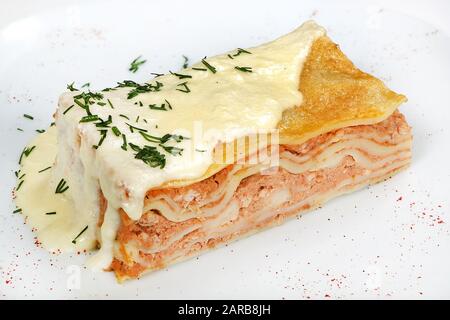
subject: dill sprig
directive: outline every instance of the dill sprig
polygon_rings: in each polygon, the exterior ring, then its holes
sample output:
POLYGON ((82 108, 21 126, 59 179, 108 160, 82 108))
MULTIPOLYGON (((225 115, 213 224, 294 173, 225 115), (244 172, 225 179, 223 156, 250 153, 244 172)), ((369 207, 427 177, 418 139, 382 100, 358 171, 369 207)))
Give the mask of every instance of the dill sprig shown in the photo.
POLYGON ((181 89, 178 88, 175 90, 180 91, 186 93, 187 93, 191 92, 190 88, 187 86, 187 82, 183 82, 183 83, 176 85, 178 86, 182 86, 185 88, 181 89))
POLYGON ((141 65, 142 65, 148 60, 140 60, 142 56, 140 56, 138 57, 132 61, 130 66, 129 71, 136 73, 141 65))
POLYGON ((187 56, 183 55, 182 56, 184 60, 183 65, 183 69, 186 69, 188 67, 189 59, 187 56))
POLYGON ((68 107, 63 113, 64 115, 74 107, 74 105, 72 105, 68 107))
POLYGON ((36 147, 37 146, 33 146, 29 147, 25 147, 22 152, 19 159, 19 165, 20 165, 24 156, 27 157, 31 154, 31 153, 36 147))
POLYGON ((252 54, 252 53, 248 51, 241 48, 237 48, 237 53, 232 55, 235 57, 236 57, 243 53, 248 54, 252 54))
POLYGON ((158 151, 156 147, 146 145, 142 148, 132 143, 129 143, 129 145, 135 153, 135 158, 141 160, 148 165, 153 168, 158 167, 162 170, 165 166, 166 162, 165 156, 158 151))
POLYGON ((67 89, 70 91, 79 91, 78 89, 74 87, 74 82, 71 82, 73 83, 67 85, 67 89))
POLYGON ((61 179, 57 186, 55 190, 55 194, 64 193, 68 188, 69 190, 69 186, 65 185, 68 183, 63 179, 61 179))
POLYGON ((206 57, 201 60, 201 61, 205 67, 209 69, 212 73, 216 73, 217 72, 215 67, 210 64, 205 60, 206 58, 206 57))
POLYGON ((88 225, 86 225, 83 229, 72 241, 73 244, 76 244, 77 239, 88 229, 88 225))
POLYGON ((249 72, 249 73, 253 72, 252 67, 247 67, 235 66, 235 70, 236 69, 243 72, 249 72))
POLYGON ((179 78, 179 79, 183 79, 192 78, 192 76, 190 75, 183 74, 177 73, 170 71, 169 70, 170 74, 171 74, 179 78))
POLYGON ((38 173, 42 173, 43 172, 50 169, 51 167, 52 169, 52 166, 48 166, 50 167, 47 167, 39 171, 38 172, 38 173))

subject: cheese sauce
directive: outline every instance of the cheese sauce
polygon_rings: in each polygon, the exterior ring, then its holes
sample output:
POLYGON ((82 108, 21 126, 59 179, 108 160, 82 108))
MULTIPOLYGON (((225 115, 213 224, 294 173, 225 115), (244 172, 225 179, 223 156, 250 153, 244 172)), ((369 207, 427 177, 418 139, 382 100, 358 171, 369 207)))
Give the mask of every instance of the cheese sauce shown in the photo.
POLYGON ((95 223, 81 213, 77 213, 72 201, 70 187, 63 193, 56 194, 55 192, 58 182, 54 174, 54 164, 57 152, 56 127, 50 127, 47 131, 39 135, 31 141, 28 147, 35 147, 29 156, 23 156, 21 169, 19 175, 24 182, 16 192, 16 205, 22 210, 22 214, 26 217, 26 222, 36 231, 38 240, 45 249, 55 252, 69 252, 93 249, 96 245, 95 228, 95 223), (87 225, 88 227, 77 239, 77 236, 87 225))
MULTIPOLYGON (((125 83, 120 87, 101 92, 102 97, 93 99, 88 109, 80 107, 76 97, 81 92, 69 92, 61 95, 56 116, 58 147, 56 152, 55 139, 50 133, 41 135, 34 144, 42 144, 52 152, 38 153, 40 145, 24 163, 24 170, 31 166, 35 171, 39 166, 28 164, 34 156, 40 156, 39 165, 46 161, 51 162, 57 153, 57 159, 53 175, 58 179, 65 178, 70 188, 70 194, 56 195, 47 188, 44 194, 40 189, 45 189, 51 176, 49 171, 43 177, 35 175, 36 179, 18 193, 18 205, 32 217, 38 216, 38 212, 57 209, 72 218, 74 210, 82 222, 68 223, 71 227, 60 222, 48 226, 58 236, 42 235, 50 239, 64 237, 63 232, 71 241, 74 231, 85 225, 91 226, 78 243, 92 244, 95 226, 99 211, 99 193, 107 199, 107 208, 104 223, 98 240, 103 248, 95 259, 102 268, 107 268, 111 260, 116 231, 119 225, 118 209, 122 208, 131 219, 138 220, 143 213, 144 198, 147 191, 174 180, 188 180, 201 177, 213 163, 213 150, 220 142, 229 142, 252 133, 270 132, 276 128, 284 110, 301 104, 302 96, 298 89, 302 67, 314 40, 325 34, 324 29, 312 22, 308 22, 289 34, 269 43, 245 50, 237 49, 225 54, 207 58, 189 68, 173 73, 157 77, 146 84, 143 90, 134 84, 125 83), (152 167, 135 156, 146 146, 154 147, 166 158, 164 167, 152 167), (82 118, 90 114, 111 122, 106 128, 97 126, 99 120, 79 123, 82 118), (183 141, 175 138, 165 142, 149 141, 149 136, 160 138, 167 134, 184 136, 183 141), (74 204, 73 208, 61 199, 71 195, 74 204), (35 202, 41 202, 37 207, 35 202)), ((43 216, 35 219, 40 226, 46 226, 45 219, 54 217, 43 216)))

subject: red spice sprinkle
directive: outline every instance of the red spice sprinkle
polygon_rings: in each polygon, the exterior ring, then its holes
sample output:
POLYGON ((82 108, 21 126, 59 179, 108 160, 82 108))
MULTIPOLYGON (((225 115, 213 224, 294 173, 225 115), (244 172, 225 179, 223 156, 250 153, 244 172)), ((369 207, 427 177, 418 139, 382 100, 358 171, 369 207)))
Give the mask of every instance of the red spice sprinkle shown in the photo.
POLYGON ((397 202, 402 200, 404 198, 401 196, 396 200, 397 202))

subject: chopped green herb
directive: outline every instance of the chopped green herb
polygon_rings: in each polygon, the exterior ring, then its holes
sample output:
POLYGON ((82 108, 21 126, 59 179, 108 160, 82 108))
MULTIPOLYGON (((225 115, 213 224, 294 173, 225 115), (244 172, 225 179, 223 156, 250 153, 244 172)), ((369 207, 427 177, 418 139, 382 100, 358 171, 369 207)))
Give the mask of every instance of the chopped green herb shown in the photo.
POLYGON ((227 55, 230 59, 234 59, 232 55, 228 54, 227 55))
POLYGON ((129 92, 127 98, 130 99, 131 99, 142 93, 153 92, 155 92, 160 91, 163 86, 162 82, 156 81, 156 84, 152 84, 146 83, 142 85, 137 85, 139 86, 134 87, 134 89, 129 92))
POLYGON ((164 103, 159 106, 155 104, 150 104, 148 107, 153 110, 167 111, 165 104, 164 103))
POLYGON ((206 152, 206 150, 195 149, 195 151, 200 152, 206 152))
POLYGON ((109 105, 113 110, 114 108, 114 107, 110 100, 111 99, 107 99, 107 101, 109 105))
POLYGON ((48 212, 44 214, 46 215, 55 215, 56 213, 54 210, 53 212, 48 212))
POLYGON ((23 114, 23 118, 24 117, 28 119, 32 120, 35 118, 32 116, 27 114, 23 114))
POLYGON ((114 126, 111 128, 113 132, 116 136, 120 136, 121 134, 120 130, 115 126, 114 126))
POLYGON ((24 130, 20 128, 17 128, 18 131, 22 131, 23 133, 24 130))
POLYGON ((213 73, 216 73, 216 68, 211 65, 205 60, 206 58, 206 57, 201 60, 201 61, 205 66, 207 68, 213 73))
POLYGON ((105 106, 107 104, 104 102, 97 102, 97 104, 101 106, 105 106))
POLYGON ((46 131, 43 129, 37 129, 36 132, 40 133, 44 133, 46 131))
POLYGON ((165 75, 164 74, 158 73, 152 73, 150 74, 155 76, 155 78, 165 75))
POLYGON ((167 104, 169 109, 172 110, 172 106, 171 105, 167 99, 165 99, 165 101, 167 104))
POLYGON ((141 65, 142 65, 147 61, 145 60, 140 60, 141 58, 141 56, 138 57, 132 61, 130 66, 129 71, 136 73, 141 65))
POLYGON ((94 145, 93 148, 98 149, 102 144, 105 139, 107 134, 107 130, 100 130, 101 136, 101 137, 97 145, 94 145))
POLYGON ((41 173, 53 167, 50 166, 48 167, 43 169, 37 172, 40 173, 41 173))
POLYGON ((183 82, 183 83, 176 85, 178 86, 182 86, 185 88, 183 89, 179 89, 177 88, 176 90, 186 93, 189 93, 191 91, 189 87, 187 86, 187 82, 183 82))
POLYGON ((19 180, 23 179, 26 175, 25 173, 23 174, 19 177, 18 178, 19 180))
POLYGON ((66 185, 67 182, 63 179, 61 179, 56 188, 55 193, 56 194, 60 193, 64 193, 68 188, 69 190, 69 186, 66 185))
POLYGON ((113 116, 109 115, 107 120, 105 120, 98 118, 99 122, 95 124, 96 127, 105 128, 109 128, 109 126, 112 122, 112 117, 113 116))
POLYGON ((20 189, 24 182, 24 180, 21 180, 18 185, 16 189, 17 192, 19 189, 20 189))
POLYGON ((63 113, 64 115, 74 107, 74 105, 72 105, 66 109, 63 113))
POLYGON ((126 151, 127 149, 127 142, 125 134, 122 134, 123 143, 121 147, 122 149, 126 151))
POLYGON ((129 120, 131 119, 127 116, 122 114, 119 114, 119 116, 128 120, 129 120))
POLYGON ((84 228, 72 241, 73 244, 76 244, 77 239, 88 229, 88 225, 87 224, 84 228))
POLYGON ((73 83, 67 85, 67 89, 70 91, 77 91, 79 90, 74 87, 74 82, 71 82, 73 83))
POLYGON ((209 69, 203 68, 193 67, 192 70, 201 71, 206 71, 209 69))
POLYGON ((181 155, 183 150, 183 149, 177 147, 171 146, 165 146, 162 144, 159 145, 167 152, 173 155, 181 155))
POLYGON ((136 118, 135 122, 138 123, 140 117, 139 114, 136 118))
POLYGON ((236 69, 243 72, 251 72, 249 73, 253 72, 252 69, 252 67, 244 67, 236 66, 235 69, 236 69))
POLYGON ((163 144, 170 140, 173 140, 177 142, 180 142, 185 139, 189 139, 188 138, 180 135, 165 134, 164 136, 160 137, 153 136, 143 132, 140 132, 143 138, 150 142, 158 143, 163 144))
POLYGON ((80 87, 82 88, 86 87, 90 87, 90 83, 89 82, 84 84, 80 87))
POLYGON ((20 156, 19 160, 19 164, 21 164, 23 157, 23 156, 28 157, 35 148, 37 146, 33 146, 29 148, 27 147, 25 147, 20 156))
POLYGON ((178 73, 175 73, 171 71, 169 71, 170 73, 171 74, 179 78, 180 79, 192 78, 192 76, 191 75, 187 75, 178 73))
POLYGON ((183 55, 182 56, 184 60, 183 65, 183 69, 186 69, 188 66, 189 58, 187 56, 183 55))
POLYGON ((22 212, 22 209, 20 208, 18 208, 12 212, 15 214, 16 213, 22 212))
POLYGON ((126 126, 127 124, 129 128, 132 133, 134 132, 133 129, 138 130, 140 132, 147 132, 147 130, 145 129, 141 129, 143 128, 136 127, 126 122, 125 121, 126 126))
POLYGON ((151 167, 159 167, 163 169, 166 163, 166 161, 165 156, 158 151, 156 147, 147 145, 142 148, 138 146, 131 143, 129 143, 130 147, 135 151, 136 151, 135 158, 141 160, 145 163, 151 167))
POLYGON ((91 122, 99 120, 99 119, 98 115, 88 115, 83 117, 82 117, 80 121, 79 121, 80 123, 91 122))
POLYGON ((252 53, 248 51, 241 48, 237 48, 237 53, 233 55, 235 57, 240 55, 241 53, 252 54, 252 53))

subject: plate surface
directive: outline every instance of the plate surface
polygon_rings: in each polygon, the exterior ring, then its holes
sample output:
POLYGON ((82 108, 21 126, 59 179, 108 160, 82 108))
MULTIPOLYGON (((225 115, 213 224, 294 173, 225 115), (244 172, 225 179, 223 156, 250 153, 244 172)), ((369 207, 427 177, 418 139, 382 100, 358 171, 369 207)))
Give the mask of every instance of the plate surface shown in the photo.
POLYGON ((450 24, 447 18, 450 8, 447 1, 409 1, 407 8, 399 2, 378 1, 363 5, 356 1, 325 2, 309 1, 227 1, 218 6, 206 1, 62 1, 50 0, 32 1, 2 0, 0 15, 0 134, 2 141, 0 152, 0 298, 148 298, 152 299, 229 298, 307 299, 314 298, 450 298, 450 190, 449 142, 450 134, 450 109, 448 105, 450 86, 450 24), (151 72, 163 72, 181 67, 184 54, 192 61, 238 47, 249 47, 285 34, 312 17, 329 30, 329 34, 359 67, 381 78, 393 89, 408 96, 409 101, 401 107, 414 131, 414 155, 411 167, 390 180, 329 202, 325 207, 272 229, 135 281, 119 285, 111 273, 92 273, 84 267, 85 254, 52 255, 34 245, 34 236, 19 214, 13 214, 14 206, 11 197, 18 157, 24 145, 40 129, 48 127, 59 95, 72 80, 79 84, 89 82, 94 89, 109 86, 122 79, 146 80, 151 72), (127 71, 130 61, 141 54, 149 61, 135 75, 127 71), (33 121, 23 118, 24 113, 34 115, 33 121))

